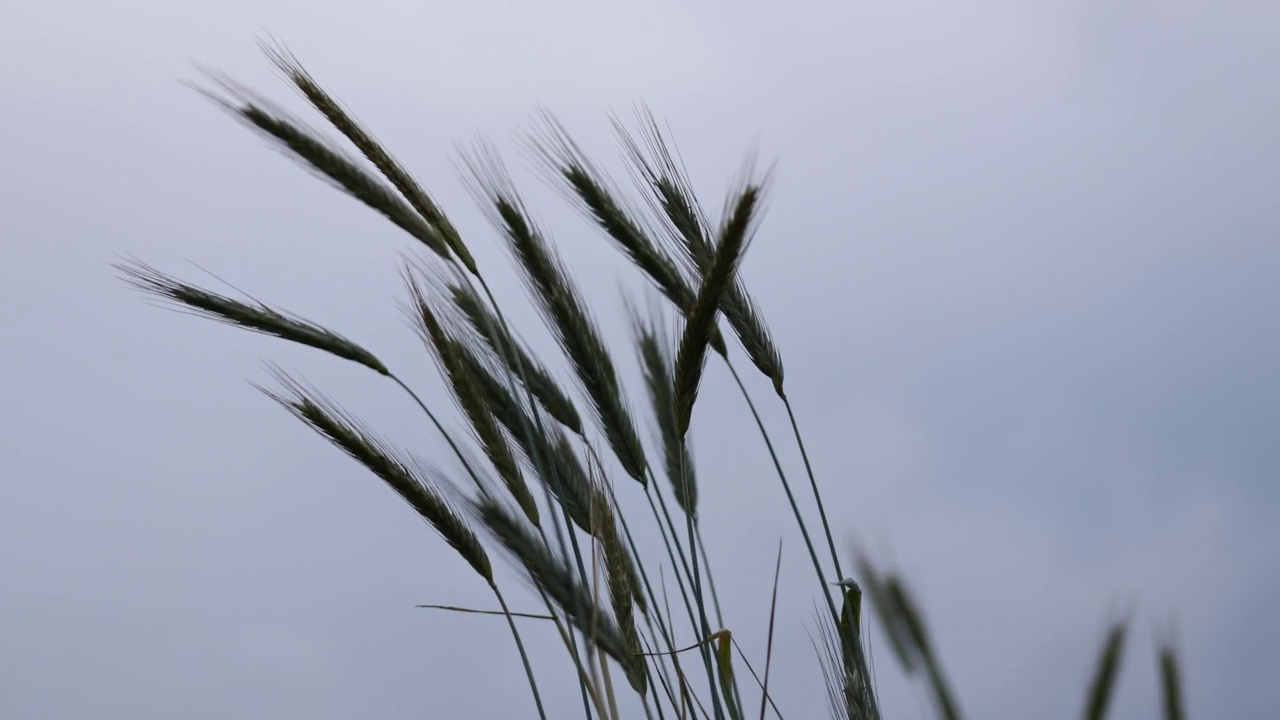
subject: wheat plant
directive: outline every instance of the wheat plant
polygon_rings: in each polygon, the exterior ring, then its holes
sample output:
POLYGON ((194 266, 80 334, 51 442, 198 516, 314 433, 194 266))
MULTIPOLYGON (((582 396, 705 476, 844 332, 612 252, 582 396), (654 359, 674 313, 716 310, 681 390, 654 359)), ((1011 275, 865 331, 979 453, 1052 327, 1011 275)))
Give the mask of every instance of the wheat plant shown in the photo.
MULTIPOLYGON (((127 283, 182 310, 297 343, 361 365, 398 385, 430 419, 457 470, 448 471, 388 442, 322 392, 272 365, 273 384, 260 390, 392 488, 468 564, 493 593, 501 611, 433 605, 436 609, 503 616, 521 657, 534 713, 548 720, 534 668, 516 619, 554 624, 587 719, 612 720, 642 712, 646 718, 737 720, 789 713, 769 694, 773 640, 777 619, 779 552, 765 657, 744 654, 716 593, 714 562, 706 550, 699 484, 688 436, 704 373, 728 372, 740 391, 804 543, 817 598, 815 651, 826 682, 814 688, 836 719, 878 720, 882 714, 864 651, 864 589, 904 672, 921 678, 939 718, 963 717, 917 605, 898 574, 880 570, 864 555, 851 558, 858 580, 846 576, 786 385, 781 353, 737 270, 758 231, 771 179, 749 162, 733 184, 719 217, 711 217, 696 196, 675 147, 652 115, 641 106, 632 127, 612 119, 640 203, 623 194, 548 113, 528 137, 537 168, 645 277, 665 303, 644 313, 629 304, 634 353, 644 373, 634 391, 624 379, 588 302, 544 230, 532 218, 499 155, 481 142, 462 152, 464 182, 516 262, 529 295, 571 372, 560 378, 518 338, 461 233, 425 189, 282 45, 262 44, 278 72, 355 152, 351 152, 241 85, 214 73, 200 90, 230 114, 317 176, 387 218, 429 252, 405 256, 403 309, 445 381, 467 432, 451 433, 434 409, 373 353, 331 329, 259 302, 211 292, 129 258, 115 265, 127 283), (495 552, 509 562, 534 592, 545 612, 513 613, 492 568, 495 552), (773 404, 789 419, 791 438, 771 438, 759 412, 773 404), (775 397, 754 398, 741 378, 745 370, 767 377, 775 397), (775 442, 796 442, 804 467, 787 470, 775 450, 775 442), (645 503, 624 508, 615 489, 622 483, 638 483, 645 503), (632 526, 656 527, 660 545, 638 547, 632 526), (647 424, 654 430, 647 445, 639 429, 647 424)), ((1126 625, 1117 623, 1108 636, 1082 711, 1086 718, 1104 718, 1122 656, 1126 625)), ((1171 644, 1158 650, 1166 719, 1183 717, 1180 673, 1171 644)))

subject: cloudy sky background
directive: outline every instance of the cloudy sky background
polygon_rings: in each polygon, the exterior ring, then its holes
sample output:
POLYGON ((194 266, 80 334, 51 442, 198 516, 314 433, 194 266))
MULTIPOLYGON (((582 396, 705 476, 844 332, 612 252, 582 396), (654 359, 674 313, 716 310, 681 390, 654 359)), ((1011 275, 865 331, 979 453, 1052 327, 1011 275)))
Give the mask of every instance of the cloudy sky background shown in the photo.
MULTIPOLYGON (((127 253, 196 281, 213 282, 192 261, 254 294, 353 335, 441 404, 448 402, 427 358, 397 313, 396 259, 413 245, 387 223, 299 170, 179 82, 197 78, 192 59, 220 68, 277 98, 292 99, 252 43, 265 28, 279 36, 400 155, 453 215, 488 269, 510 280, 509 262, 453 173, 454 142, 485 134, 513 153, 519 182, 620 341, 618 288, 644 286, 608 245, 522 166, 512 136, 541 104, 557 113, 593 153, 617 167, 606 114, 644 99, 671 125, 700 190, 715 209, 748 148, 779 165, 770 211, 743 271, 782 347, 793 396, 842 542, 859 541, 906 572, 926 609, 963 706, 973 718, 1075 717, 1106 622, 1129 612, 1135 623, 1116 716, 1155 717, 1154 639, 1175 632, 1184 652, 1191 717, 1266 718, 1280 705, 1277 682, 1280 428, 1280 201, 1280 6, 1266 2, 675 2, 161 2, 8 0, 0 28, 0 333, 0 716, 134 718, 532 717, 527 689, 502 623, 413 609, 421 601, 489 606, 475 577, 383 487, 250 388, 267 357, 300 372, 394 438, 433 453, 428 427, 400 393, 352 365, 150 307, 115 281, 107 263, 127 253)), ((790 718, 825 712, 809 638, 814 587, 799 540, 740 398, 713 362, 694 420, 708 539, 735 632, 752 651, 762 651, 773 555, 781 537, 786 563, 774 692, 790 718)), ((568 667, 546 628, 527 628, 557 718, 580 712, 568 667)), ((929 718, 928 705, 876 643, 886 718, 929 718)), ((524 328, 535 318, 509 280, 500 293, 524 328)), ((781 438, 786 417, 765 401, 781 438)))

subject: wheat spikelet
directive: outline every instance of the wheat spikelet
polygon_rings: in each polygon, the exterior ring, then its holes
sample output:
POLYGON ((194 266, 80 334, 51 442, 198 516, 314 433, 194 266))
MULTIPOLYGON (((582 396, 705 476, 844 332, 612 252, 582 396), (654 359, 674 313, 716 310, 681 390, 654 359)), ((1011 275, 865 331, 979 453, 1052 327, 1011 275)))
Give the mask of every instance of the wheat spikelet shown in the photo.
POLYGON ((684 512, 696 518, 698 495, 697 479, 688 442, 682 442, 677 429, 674 399, 673 368, 674 361, 667 336, 660 331, 657 321, 642 319, 634 309, 631 313, 632 326, 647 391, 654 414, 663 451, 667 477, 672 486, 676 502, 684 512))
POLYGON ((212 292, 184 282, 135 260, 128 260, 114 265, 129 286, 172 303, 197 315, 315 348, 335 356, 358 363, 383 375, 391 375, 386 366, 371 353, 340 334, 300 318, 271 308, 262 303, 241 301, 212 292))
POLYGON ((645 666, 633 657, 629 642, 612 618, 595 604, 588 589, 577 581, 575 574, 561 559, 554 554, 542 539, 500 504, 488 499, 481 499, 474 504, 477 516, 503 547, 517 562, 528 578, 563 610, 570 620, 594 645, 617 662, 624 670, 633 688, 642 693, 647 685, 645 666))
POLYGON ((369 160, 435 231, 453 253, 474 276, 479 274, 474 259, 454 226, 416 180, 390 154, 357 119, 350 114, 337 99, 321 87, 291 52, 278 42, 273 45, 262 42, 259 46, 277 69, 307 100, 317 110, 369 160))
POLYGON ((536 526, 540 523, 538 507, 512 454, 506 439, 500 432, 475 380, 459 357, 459 349, 456 342, 446 331, 437 318, 411 271, 407 269, 402 273, 411 298, 412 320, 446 378, 455 400, 466 416, 487 457, 530 522, 536 526))
POLYGON ((583 431, 579 414, 572 401, 544 367, 534 359, 520 342, 506 332, 499 320, 484 304, 481 298, 469 288, 459 284, 449 284, 448 292, 456 307, 465 317, 476 334, 481 337, 493 355, 505 363, 515 378, 526 381, 529 389, 541 405, 558 421, 575 433, 581 435, 583 431))
MULTIPOLYGON (((642 107, 637 110, 643 140, 637 142, 615 118, 614 126, 633 170, 633 175, 658 215, 665 217, 669 230, 700 275, 707 272, 714 258, 714 245, 708 235, 707 222, 682 164, 677 161, 673 143, 663 134, 651 112, 642 107)), ((771 379, 778 394, 783 395, 784 372, 780 354, 758 309, 739 279, 735 279, 723 296, 721 308, 753 363, 767 377, 771 379)))
POLYGON ((611 357, 562 261, 529 219, 499 159, 482 149, 467 160, 473 178, 472 191, 493 223, 500 228, 544 317, 570 362, 611 448, 626 472, 642 484, 646 482, 647 461, 611 357))
POLYGON ((454 508, 426 479, 420 463, 404 456, 332 402, 277 371, 276 376, 284 390, 259 389, 375 474, 394 490, 422 517, 489 583, 494 583, 490 559, 472 530, 454 508))
MULTIPOLYGON (((562 125, 550 113, 544 113, 542 124, 528 140, 539 165, 573 206, 599 226, 632 263, 637 266, 678 309, 687 314, 695 301, 695 292, 666 247, 654 239, 652 232, 643 225, 639 215, 626 206, 603 173, 594 166, 576 144, 562 125)), ((727 354, 724 341, 717 328, 712 339, 712 347, 721 355, 727 354)))
POLYGON ((704 277, 695 302, 686 322, 677 353, 673 374, 673 391, 677 431, 682 439, 687 433, 702 374, 707 350, 723 294, 731 284, 738 264, 748 243, 751 222, 762 187, 748 184, 738 195, 734 211, 728 216, 712 263, 704 277))
POLYGON ((249 91, 227 79, 215 78, 215 82, 224 90, 223 96, 204 89, 199 90, 237 119, 269 139, 289 156, 321 178, 375 210, 444 259, 450 259, 449 247, 438 231, 425 220, 393 190, 362 168, 359 163, 314 131, 278 108, 253 96, 249 91))
MULTIPOLYGON (((617 587, 626 587, 642 611, 646 611, 646 601, 641 593, 635 562, 619 537, 615 509, 598 483, 587 474, 565 435, 555 426, 543 424, 541 432, 529 431, 535 426, 529 415, 528 406, 516 400, 473 349, 459 343, 456 353, 468 375, 474 379, 494 415, 521 449, 535 473, 577 526, 600 542, 608 562, 606 566, 610 572, 621 572, 617 587)), ((624 628, 629 613, 614 613, 624 628)))

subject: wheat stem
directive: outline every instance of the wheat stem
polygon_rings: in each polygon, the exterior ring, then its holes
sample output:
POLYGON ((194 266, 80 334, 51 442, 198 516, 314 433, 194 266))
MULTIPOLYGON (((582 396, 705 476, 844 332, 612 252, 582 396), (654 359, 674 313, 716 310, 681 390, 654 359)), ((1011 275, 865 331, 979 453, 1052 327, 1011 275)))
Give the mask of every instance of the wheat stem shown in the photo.
POLYGON ((514 621, 513 616, 501 592, 495 583, 491 586, 506 618, 518 650, 541 720, 548 720, 545 711, 531 664, 521 637, 514 621))
POLYGON ((811 538, 790 486, 766 428, 744 383, 730 361, 726 357, 725 362, 747 404, 750 411, 760 431, 783 488, 793 514, 796 520, 822 590, 822 594, 834 622, 838 623, 839 616, 829 592, 827 579, 819 561, 811 538))
POLYGON ((840 564, 821 494, 818 487, 803 438, 798 426, 797 420, 788 397, 784 394, 782 400, 788 415, 793 432, 799 448, 817 506, 823 529, 832 558, 836 577, 841 578, 845 577, 840 564))

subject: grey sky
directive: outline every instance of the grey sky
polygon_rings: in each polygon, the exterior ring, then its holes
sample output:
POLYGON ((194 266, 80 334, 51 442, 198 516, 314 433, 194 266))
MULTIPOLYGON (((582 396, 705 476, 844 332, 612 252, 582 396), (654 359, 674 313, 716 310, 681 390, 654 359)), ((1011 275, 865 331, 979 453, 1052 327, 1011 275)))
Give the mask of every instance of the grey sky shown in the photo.
MULTIPOLYGON (((430 363, 397 313, 396 259, 410 242, 382 220, 308 176, 177 82, 196 77, 190 59, 221 68, 274 98, 291 99, 251 42, 264 27, 286 40, 319 79, 344 99, 436 194, 496 273, 509 265, 449 165, 454 143, 485 132, 508 150, 538 104, 557 112, 594 155, 614 160, 606 113, 642 99, 670 123, 701 192, 715 208, 749 147, 780 164, 769 213, 743 271, 781 345, 794 398, 843 541, 859 540, 904 569, 925 606, 964 707, 972 718, 1075 717, 1106 620, 1132 610, 1136 622, 1116 716, 1155 717, 1152 638, 1178 628, 1193 717, 1266 718, 1280 705, 1274 650, 1280 643, 1280 530, 1276 530, 1280 367, 1280 203, 1280 6, 1262 2, 643 2, 95 2, 8 0, 0 27, 0 288, 0 398, 0 717, 166 718, 529 717, 534 713, 502 624, 412 609, 420 601, 489 606, 483 587, 387 490, 251 389, 265 357, 303 373, 390 436, 429 451, 426 424, 391 386, 324 357, 149 307, 114 281, 106 263, 128 253, 195 281, 210 282, 188 259, 252 293, 352 334, 443 404, 430 363)), ((799 541, 740 399, 714 365, 693 420, 710 543, 737 636, 762 651, 773 552, 783 537, 787 563, 774 690, 790 718, 825 712, 808 638, 814 587, 799 541)), ((607 320, 618 321, 617 285, 642 286, 601 239, 528 172, 516 177, 607 320)), ((570 675, 550 635, 529 627, 558 718, 578 713, 570 675)), ((876 643, 886 718, 928 717, 927 706, 876 643)), ((512 282, 500 293, 512 305, 523 298, 512 282)))

